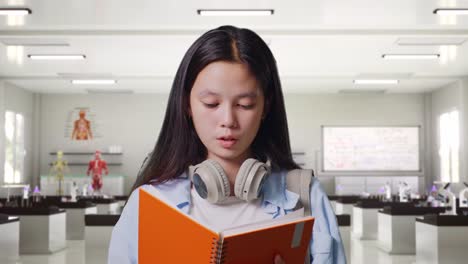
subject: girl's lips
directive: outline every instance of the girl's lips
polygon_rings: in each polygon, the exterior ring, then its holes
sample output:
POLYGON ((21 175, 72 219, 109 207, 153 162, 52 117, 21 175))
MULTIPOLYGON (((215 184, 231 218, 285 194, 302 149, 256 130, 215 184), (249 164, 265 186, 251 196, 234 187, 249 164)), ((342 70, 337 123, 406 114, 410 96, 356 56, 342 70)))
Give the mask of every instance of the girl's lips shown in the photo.
POLYGON ((234 146, 234 144, 238 141, 235 139, 231 139, 225 140, 227 139, 219 138, 221 139, 217 139, 217 140, 223 148, 230 148, 234 146))

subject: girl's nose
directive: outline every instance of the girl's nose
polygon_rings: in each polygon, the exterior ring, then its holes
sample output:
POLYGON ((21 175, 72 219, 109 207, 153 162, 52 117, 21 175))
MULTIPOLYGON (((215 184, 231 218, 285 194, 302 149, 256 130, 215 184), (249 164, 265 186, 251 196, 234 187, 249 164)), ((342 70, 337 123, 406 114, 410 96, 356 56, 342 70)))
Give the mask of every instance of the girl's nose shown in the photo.
POLYGON ((231 107, 227 107, 224 112, 222 121, 221 126, 224 127, 229 128, 233 128, 237 127, 237 122, 235 117, 234 112, 231 107))

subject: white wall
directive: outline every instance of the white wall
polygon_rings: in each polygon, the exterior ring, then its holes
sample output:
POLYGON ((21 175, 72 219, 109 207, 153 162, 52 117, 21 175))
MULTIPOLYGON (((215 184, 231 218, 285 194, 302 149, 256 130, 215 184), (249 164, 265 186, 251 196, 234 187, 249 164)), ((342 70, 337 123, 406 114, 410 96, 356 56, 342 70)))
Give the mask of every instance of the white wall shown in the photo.
MULTIPOLYGON (((440 88, 432 92, 431 108, 432 116, 431 120, 432 140, 432 175, 429 175, 428 178, 430 177, 432 181, 436 180, 440 180, 440 160, 438 154, 439 144, 438 117, 443 113, 454 110, 460 110, 461 123, 463 124, 462 118, 463 114, 463 108, 462 87, 460 82, 455 82, 451 84, 440 88)), ((463 165, 460 168, 460 175, 463 176, 463 165)), ((460 156, 461 163, 465 164, 463 157, 464 156, 460 156)), ((461 142, 463 142, 463 133, 460 133, 461 138, 461 142)))
POLYGON ((306 152, 307 158, 307 162, 305 167, 317 170, 315 153, 321 149, 321 126, 391 126, 420 125, 424 132, 424 96, 421 94, 392 94, 376 95, 362 94, 358 95, 352 94, 318 94, 314 95, 289 95, 285 96, 286 106, 290 133, 291 145, 293 150, 302 150, 306 152))
POLYGON ((460 141, 461 145, 460 150, 461 148, 461 160, 460 158, 461 169, 460 180, 468 183, 468 125, 468 78, 463 78, 465 79, 460 80, 462 104, 462 108, 460 117, 461 129, 460 135, 462 140, 460 141))
MULTIPOLYGON (((120 158, 124 165, 118 166, 109 166, 110 173, 126 175, 126 191, 129 191, 134 182, 138 170, 145 156, 154 148, 164 116, 168 95, 150 94, 128 94, 58 95, 42 94, 40 102, 40 175, 49 174, 49 162, 56 158, 48 153, 59 150, 68 151, 94 151, 98 149, 106 151, 110 145, 122 145, 124 155, 120 158), (95 139, 91 142, 81 142, 71 141, 69 136, 65 137, 65 129, 68 112, 77 107, 89 107, 96 115, 96 120, 101 123, 100 131, 104 137, 95 139)), ((70 166, 71 172, 75 174, 85 174, 87 167, 83 166, 70 166)), ((66 157, 70 163, 72 157, 66 157)), ((93 159, 91 155, 87 159, 93 159)))
POLYGON ((425 183, 424 177, 427 165, 424 159, 428 150, 425 148, 426 138, 426 130, 425 110, 426 106, 424 94, 324 94, 294 95, 290 94, 285 96, 292 151, 306 151, 306 163, 305 168, 313 168, 321 180, 328 194, 334 192, 333 177, 338 175, 353 176, 381 176, 385 175, 392 176, 419 176, 419 190, 423 190, 425 183), (407 174, 403 173, 394 174, 382 173, 367 173, 363 174, 337 173, 333 174, 321 172, 320 162, 321 136, 321 125, 329 126, 421 126, 422 160, 421 168, 424 172, 407 174))
MULTIPOLYGON (((152 150, 156 141, 163 119, 168 95, 151 94, 119 95, 47 95, 43 94, 40 101, 40 122, 41 126, 40 135, 41 154, 40 167, 41 174, 47 174, 49 168, 47 164, 51 159, 49 152, 59 150, 93 150, 107 147, 114 144, 123 146, 123 166, 114 166, 110 168, 112 173, 121 173, 127 176, 126 185, 126 190, 130 189, 140 165, 147 152, 152 150), (75 107, 90 107, 92 111, 96 113, 96 117, 102 124, 101 131, 103 135, 102 139, 97 139, 91 144, 85 144, 73 142, 64 136, 67 113, 75 107)), ((335 95, 314 94, 310 95, 285 95, 292 149, 306 151, 306 167, 315 169, 315 160, 314 151, 320 149, 321 143, 321 125, 420 125, 424 128, 424 96, 420 94, 386 95, 335 95)), ((72 167, 73 173, 85 173, 86 167, 72 167)))
POLYGON ((32 149, 31 154, 33 158, 32 165, 32 171, 34 176, 31 182, 35 185, 39 185, 40 181, 39 177, 40 173, 40 132, 41 134, 40 127, 40 119, 41 115, 40 114, 41 110, 40 105, 41 107, 41 95, 36 93, 34 96, 33 124, 32 125, 34 132, 32 138, 32 149))
POLYGON ((461 165, 462 173, 460 179, 468 183, 468 78, 466 78, 461 81, 462 83, 462 102, 463 110, 461 115, 461 119, 462 129, 460 133, 461 137, 461 151, 462 149, 461 155, 462 159, 461 160, 461 165))
POLYGON ((1 186, 4 182, 4 163, 5 147, 4 142, 5 138, 4 131, 4 125, 5 119, 4 121, 5 115, 4 116, 5 108, 5 82, 0 80, 0 184, 1 186))
POLYGON ((432 94, 427 92, 424 96, 424 116, 425 124, 426 128, 424 132, 425 136, 424 140, 425 152, 423 157, 425 161, 425 183, 420 185, 420 190, 428 190, 430 187, 433 180, 433 167, 434 167, 432 159, 433 159, 433 152, 435 148, 433 142, 433 138, 434 133, 433 129, 432 112, 433 114, 432 105, 432 94))

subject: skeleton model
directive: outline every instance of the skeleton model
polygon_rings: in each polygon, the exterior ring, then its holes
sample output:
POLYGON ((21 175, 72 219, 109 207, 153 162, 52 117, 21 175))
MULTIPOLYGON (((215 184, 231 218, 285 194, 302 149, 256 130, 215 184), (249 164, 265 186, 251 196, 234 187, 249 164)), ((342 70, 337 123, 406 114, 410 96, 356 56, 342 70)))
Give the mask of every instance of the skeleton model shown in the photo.
POLYGON ((66 160, 63 159, 63 152, 58 150, 57 155, 57 160, 53 162, 52 161, 52 166, 50 171, 50 175, 55 177, 55 178, 58 182, 57 196, 58 195, 63 195, 63 188, 64 174, 69 172, 70 171, 66 160))

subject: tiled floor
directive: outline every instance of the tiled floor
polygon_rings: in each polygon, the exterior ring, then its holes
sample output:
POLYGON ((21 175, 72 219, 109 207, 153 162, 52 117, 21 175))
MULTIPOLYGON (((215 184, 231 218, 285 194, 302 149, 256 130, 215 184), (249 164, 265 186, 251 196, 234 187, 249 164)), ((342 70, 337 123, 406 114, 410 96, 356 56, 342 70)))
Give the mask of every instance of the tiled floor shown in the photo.
MULTIPOLYGON (((53 254, 29 255, 21 255, 20 260, 15 262, 10 262, 13 264, 44 264, 48 263, 53 264, 85 264, 85 247, 84 240, 68 240, 66 249, 59 251, 53 254)), ((105 263, 105 261, 102 262, 105 263)))
POLYGON ((377 263, 382 264, 410 264, 415 263, 416 259, 416 255, 391 255, 381 250, 377 246, 377 240, 361 240, 351 239, 351 254, 350 259, 348 256, 348 263, 357 264, 377 263))
MULTIPOLYGON (((351 257, 348 261, 348 263, 357 264, 374 263, 389 264, 411 264, 415 262, 415 255, 390 255, 377 248, 375 240, 362 241, 358 240, 351 240, 351 257)), ((84 241, 69 241, 66 241, 68 245, 66 249, 50 255, 21 255, 20 260, 15 262, 10 262, 13 264, 47 264, 45 263, 54 264, 85 264, 85 250, 84 241)), ((101 263, 105 263, 104 259, 101 263)))

